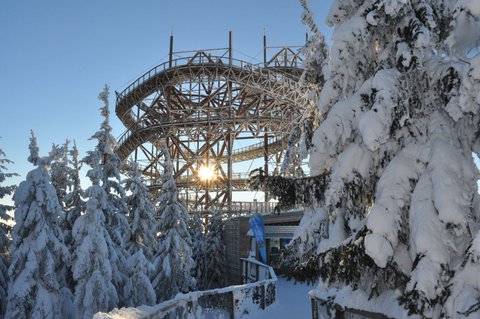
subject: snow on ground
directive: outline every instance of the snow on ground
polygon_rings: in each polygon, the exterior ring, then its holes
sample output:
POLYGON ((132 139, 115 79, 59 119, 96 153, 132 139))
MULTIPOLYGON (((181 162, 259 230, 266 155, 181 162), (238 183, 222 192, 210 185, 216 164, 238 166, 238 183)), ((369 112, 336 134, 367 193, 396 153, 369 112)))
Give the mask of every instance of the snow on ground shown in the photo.
POLYGON ((289 319, 293 318, 300 319, 307 319, 311 318, 311 304, 308 292, 317 286, 298 283, 296 285, 293 280, 289 281, 282 277, 278 277, 277 286, 277 298, 276 303, 270 306, 263 311, 260 310, 248 316, 241 318, 244 319, 263 319, 267 318, 284 319, 289 319))

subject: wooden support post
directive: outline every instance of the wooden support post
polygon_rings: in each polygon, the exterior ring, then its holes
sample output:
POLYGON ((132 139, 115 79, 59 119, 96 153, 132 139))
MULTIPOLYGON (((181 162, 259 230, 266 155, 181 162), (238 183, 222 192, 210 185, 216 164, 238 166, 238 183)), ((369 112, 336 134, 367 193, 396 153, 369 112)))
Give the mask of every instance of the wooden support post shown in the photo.
POLYGON ((228 294, 230 298, 229 299, 229 307, 228 305, 229 315, 230 319, 234 319, 236 318, 235 309, 235 301, 234 294, 233 292, 229 292, 228 294))
POLYGON ((264 31, 263 44, 264 61, 264 67, 267 67, 267 44, 266 31, 264 31))
POLYGON ((260 305, 261 309, 265 309, 266 305, 266 290, 265 285, 262 284, 259 288, 260 288, 260 305))
POLYGON ((318 312, 318 304, 316 299, 315 298, 311 298, 311 307, 312 315, 312 319, 319 319, 318 312))
POLYGON ((229 31, 229 66, 232 66, 233 53, 232 48, 232 31, 229 31))
POLYGON ((277 297, 277 287, 275 282, 274 286, 272 294, 273 294, 273 297, 271 301, 272 304, 276 301, 277 297))
MULTIPOLYGON (((265 175, 268 175, 268 165, 269 155, 268 138, 268 134, 266 131, 264 134, 264 171, 265 175)), ((269 200, 267 192, 264 192, 264 199, 265 203, 268 203, 269 200)))
POLYGON ((196 303, 193 302, 193 300, 188 300, 187 303, 186 307, 187 313, 196 313, 195 308, 196 310, 196 303))
POLYGON ((242 266, 241 265, 242 273, 242 284, 245 284, 246 282, 246 263, 242 258, 241 262, 242 266))
POLYGON ((170 37, 169 55, 169 68, 173 67, 172 66, 173 60, 173 32, 170 37))
MULTIPOLYGON (((187 176, 186 189, 186 202, 187 208, 190 208, 189 198, 190 180, 190 169, 187 169, 186 176, 187 176)), ((190 139, 188 142, 188 149, 190 149, 190 139)), ((180 146, 181 145, 177 146, 180 147, 180 146)))
MULTIPOLYGON (((134 160, 138 165, 138 148, 139 147, 135 148, 134 156, 134 160)), ((137 113, 136 122, 139 123, 140 115, 140 108, 137 108, 137 113)))
POLYGON ((232 132, 227 133, 228 143, 228 151, 227 149, 228 155, 228 161, 227 165, 228 165, 227 169, 228 183, 228 195, 227 193, 228 199, 228 210, 231 215, 232 211, 232 174, 233 170, 232 166, 233 160, 232 162, 233 141, 233 136, 232 132))

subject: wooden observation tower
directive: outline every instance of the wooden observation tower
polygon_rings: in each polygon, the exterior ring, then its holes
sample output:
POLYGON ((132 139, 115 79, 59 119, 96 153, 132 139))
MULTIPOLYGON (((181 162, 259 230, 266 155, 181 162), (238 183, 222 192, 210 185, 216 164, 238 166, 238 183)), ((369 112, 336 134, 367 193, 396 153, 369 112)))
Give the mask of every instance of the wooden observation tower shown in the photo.
POLYGON ((299 84, 302 60, 298 47, 267 47, 265 35, 263 49, 263 63, 254 63, 233 58, 232 35, 230 31, 228 48, 177 52, 173 52, 173 36, 171 36, 169 60, 149 70, 116 96, 116 114, 127 129, 119 138, 116 151, 124 161, 128 159, 136 162, 141 169, 148 185, 153 190, 161 186, 161 176, 163 172, 163 156, 160 143, 166 141, 173 161, 175 178, 180 194, 192 210, 204 210, 214 207, 232 212, 238 211, 238 206, 232 200, 232 191, 247 190, 247 174, 234 172, 236 163, 257 159, 263 160, 264 170, 268 172, 269 167, 278 167, 292 124, 302 116, 307 104, 306 89, 299 84))

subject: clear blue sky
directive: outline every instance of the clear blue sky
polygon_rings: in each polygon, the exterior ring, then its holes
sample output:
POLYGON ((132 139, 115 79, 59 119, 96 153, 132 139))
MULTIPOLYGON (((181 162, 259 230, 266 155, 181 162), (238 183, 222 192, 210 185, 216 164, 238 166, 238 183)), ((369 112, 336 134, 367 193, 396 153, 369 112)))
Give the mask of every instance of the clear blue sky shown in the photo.
MULTIPOLYGON (((37 134, 41 154, 47 154, 52 143, 63 143, 64 139, 76 140, 82 156, 96 144, 88 138, 99 128, 100 122, 98 93, 105 84, 109 85, 112 93, 111 98, 112 126, 115 137, 125 130, 114 114, 114 90, 119 91, 139 75, 160 62, 168 53, 169 36, 172 29, 175 37, 175 50, 187 50, 228 46, 228 31, 232 29, 234 48, 247 54, 261 58, 263 34, 265 28, 269 45, 291 45, 304 43, 306 28, 300 22, 301 6, 297 0, 267 0, 253 1, 209 0, 199 1, 187 0, 167 1, 137 0, 87 0, 77 1, 55 0, 0 0, 0 108, 2 116, 0 132, 0 147, 15 164, 9 166, 9 171, 20 173, 19 178, 9 180, 5 184, 17 183, 24 179, 31 166, 27 161, 29 136, 29 130, 33 129, 37 134)), ((332 0, 315 0, 311 4, 317 22, 322 26, 332 0)), ((323 27, 324 33, 330 38, 330 30, 323 27)))

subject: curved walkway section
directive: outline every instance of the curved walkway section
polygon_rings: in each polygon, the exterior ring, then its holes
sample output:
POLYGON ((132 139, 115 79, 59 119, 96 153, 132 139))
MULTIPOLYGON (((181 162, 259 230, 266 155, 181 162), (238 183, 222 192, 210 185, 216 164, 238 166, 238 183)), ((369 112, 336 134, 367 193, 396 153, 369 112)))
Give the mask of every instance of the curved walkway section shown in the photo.
MULTIPOLYGON (((118 143, 117 152, 123 160, 142 143, 154 140, 160 136, 165 136, 171 127, 192 127, 205 125, 205 121, 215 124, 216 122, 231 125, 240 124, 244 121, 248 121, 288 123, 301 115, 303 109, 308 103, 306 88, 301 86, 298 80, 299 69, 295 68, 290 69, 270 67, 263 67, 243 61, 222 56, 210 56, 201 51, 190 57, 184 57, 163 63, 153 68, 140 77, 120 93, 117 93, 116 108, 116 114, 128 130, 120 139, 118 143), (136 115, 131 111, 137 105, 142 105, 144 99, 157 91, 165 93, 165 89, 189 80, 205 76, 235 83, 276 100, 294 106, 280 110, 276 115, 266 114, 251 118, 244 118, 237 116, 211 118, 185 119, 164 114, 158 114, 152 109, 146 108, 147 118, 141 121, 135 121, 136 115)), ((254 153, 249 149, 244 158, 253 158, 254 153)), ((277 143, 271 148, 277 148, 277 143)))
POLYGON ((216 77, 220 75, 228 75, 228 79, 234 82, 242 84, 253 89, 257 89, 274 98, 289 102, 293 105, 302 106, 308 103, 305 89, 289 74, 278 68, 263 68, 259 66, 242 60, 232 59, 222 56, 207 56, 201 51, 191 57, 185 57, 165 62, 151 69, 141 76, 120 93, 117 94, 116 113, 127 128, 135 125, 134 116, 130 112, 134 105, 150 95, 156 90, 182 82, 187 79, 201 75, 212 75, 216 77))

